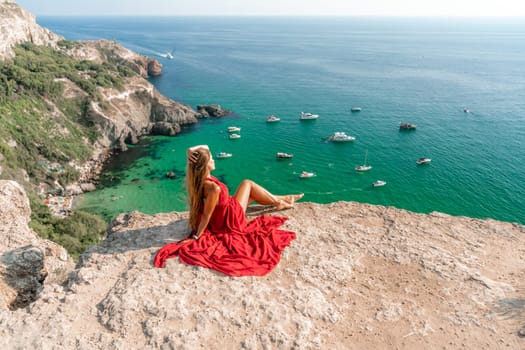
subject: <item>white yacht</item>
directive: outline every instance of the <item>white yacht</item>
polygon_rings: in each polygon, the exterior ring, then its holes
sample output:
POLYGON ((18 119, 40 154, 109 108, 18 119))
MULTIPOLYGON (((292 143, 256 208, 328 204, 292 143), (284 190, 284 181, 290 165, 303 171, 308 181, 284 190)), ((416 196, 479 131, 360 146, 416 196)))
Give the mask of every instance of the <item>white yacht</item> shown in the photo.
POLYGON ((310 178, 316 176, 316 174, 312 172, 303 171, 300 175, 300 178, 310 178))
POLYGON ((233 133, 229 135, 229 138, 232 139, 237 139, 241 138, 241 135, 233 133))
POLYGON ((291 154, 283 152, 277 152, 276 157, 279 159, 289 159, 293 158, 293 154, 291 154))
POLYGON ((222 159, 224 158, 228 158, 232 157, 232 153, 222 152, 220 152, 216 154, 216 158, 222 159))
POLYGON ((415 162, 419 165, 429 164, 431 162, 431 158, 421 157, 423 158, 420 158, 415 162))
POLYGON ((301 112, 300 120, 311 120, 316 119, 320 116, 318 114, 314 114, 307 112, 301 112))
POLYGON ((329 141, 336 142, 345 142, 354 141, 355 139, 355 137, 347 135, 346 134, 345 132, 334 132, 334 134, 329 137, 329 141))
POLYGON ((267 117, 266 121, 269 123, 279 122, 280 120, 280 118, 279 118, 274 115, 271 115, 267 117))
POLYGON ((231 133, 236 132, 240 132, 241 130, 241 128, 239 127, 233 126, 229 126, 227 129, 228 132, 231 133))
POLYGON ((375 181, 372 185, 374 186, 372 187, 379 187, 384 186, 386 185, 386 181, 380 180, 375 181))

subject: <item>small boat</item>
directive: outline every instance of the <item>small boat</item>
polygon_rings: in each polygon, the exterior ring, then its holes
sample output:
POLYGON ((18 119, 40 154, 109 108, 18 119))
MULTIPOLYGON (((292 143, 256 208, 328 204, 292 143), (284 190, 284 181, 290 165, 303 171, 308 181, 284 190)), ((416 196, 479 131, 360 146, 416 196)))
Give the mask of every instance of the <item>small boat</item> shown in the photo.
POLYGON ((271 116, 268 116, 266 120, 268 123, 279 122, 280 120, 280 118, 279 118, 274 115, 269 115, 271 116))
POLYGON ((354 141, 355 139, 355 137, 347 135, 346 134, 345 132, 334 132, 334 134, 329 137, 328 140, 334 142, 343 142, 354 141))
POLYGON ((360 107, 352 107, 351 110, 351 112, 359 112, 363 109, 360 107))
POLYGON ((470 113, 470 109, 466 107, 463 109, 464 114, 465 113, 470 113))
POLYGON ((419 165, 429 164, 431 162, 431 158, 421 157, 423 158, 420 158, 415 162, 419 165))
POLYGON ((300 175, 300 178, 310 178, 316 176, 316 174, 312 172, 303 171, 300 175))
POLYGON ((407 122, 402 122, 400 125, 400 130, 415 130, 417 126, 415 124, 405 123, 407 122))
POLYGON ((277 152, 276 157, 279 159, 289 159, 293 158, 293 154, 290 154, 282 152, 277 152))
POLYGON ((228 132, 231 133, 236 132, 240 132, 241 130, 241 128, 239 127, 233 126, 229 126, 227 129, 228 132))
POLYGON ((172 53, 170 52, 166 52, 168 53, 161 53, 159 54, 160 56, 171 60, 172 59, 174 59, 174 57, 172 53))
POLYGON ((229 138, 232 139, 237 139, 241 138, 241 135, 233 133, 229 135, 229 138))
POLYGON ((316 119, 320 116, 318 114, 314 114, 307 112, 301 112, 300 120, 311 120, 316 119))
POLYGON ((232 153, 222 152, 220 152, 216 154, 216 158, 222 159, 223 158, 228 158, 232 157, 232 153))
POLYGON ((379 187, 384 186, 386 185, 386 181, 380 180, 378 180, 372 183, 373 187, 379 187))
POLYGON ((365 154, 364 164, 355 167, 355 170, 358 171, 362 172, 370 170, 372 167, 372 166, 367 164, 367 157, 368 151, 366 151, 365 154))

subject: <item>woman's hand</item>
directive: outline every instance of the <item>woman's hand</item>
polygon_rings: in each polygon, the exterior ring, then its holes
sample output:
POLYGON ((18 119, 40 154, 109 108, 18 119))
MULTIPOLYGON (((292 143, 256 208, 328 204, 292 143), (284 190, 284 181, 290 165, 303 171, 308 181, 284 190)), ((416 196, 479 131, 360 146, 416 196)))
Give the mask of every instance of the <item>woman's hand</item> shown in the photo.
POLYGON ((187 154, 186 152, 188 164, 189 163, 195 163, 198 159, 198 153, 196 152, 198 149, 203 148, 209 150, 209 149, 208 145, 196 145, 198 146, 194 146, 187 149, 187 154))

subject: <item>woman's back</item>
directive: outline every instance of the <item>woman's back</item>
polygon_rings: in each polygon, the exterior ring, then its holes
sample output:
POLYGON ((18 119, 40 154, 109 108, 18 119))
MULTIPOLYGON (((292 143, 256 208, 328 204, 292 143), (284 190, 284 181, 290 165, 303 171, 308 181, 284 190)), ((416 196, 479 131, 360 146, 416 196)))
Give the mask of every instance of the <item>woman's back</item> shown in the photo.
POLYGON ((229 191, 226 185, 213 176, 210 176, 206 179, 213 182, 219 186, 220 188, 219 200, 213 212, 208 225, 208 229, 213 233, 223 233, 230 232, 239 233, 244 232, 246 225, 246 219, 243 208, 235 198, 229 195, 229 191))

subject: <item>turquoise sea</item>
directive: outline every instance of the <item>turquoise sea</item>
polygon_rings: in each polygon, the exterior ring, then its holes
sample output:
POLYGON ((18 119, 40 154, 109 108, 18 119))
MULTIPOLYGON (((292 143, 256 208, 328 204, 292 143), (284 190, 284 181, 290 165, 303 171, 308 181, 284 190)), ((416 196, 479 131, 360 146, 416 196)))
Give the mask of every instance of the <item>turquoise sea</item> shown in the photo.
POLYGON ((196 144, 208 143, 213 152, 232 152, 233 158, 218 160, 215 174, 233 190, 243 178, 252 178, 276 193, 305 192, 304 201, 326 203, 341 200, 388 205, 424 213, 435 211, 480 218, 491 218, 525 224, 525 24, 524 19, 420 18, 168 17, 153 18, 133 17, 42 17, 37 19, 40 24, 71 40, 108 38, 116 40, 132 50, 157 58, 164 65, 163 76, 150 80, 164 95, 191 106, 216 103, 235 113, 225 118, 204 120, 175 137, 150 137, 118 156, 106 168, 100 190, 83 195, 78 207, 110 217, 122 212, 137 210, 148 213, 186 210, 183 179, 186 147, 196 144), (355 143, 331 144, 325 139, 337 130, 356 137, 355 143), (228 140, 227 126, 241 126, 241 140, 228 140), (363 163, 366 151, 373 169, 365 173, 355 172, 355 166, 363 163), (302 110, 321 115, 316 121, 301 122, 298 117, 302 110), (417 124, 417 131, 401 132, 398 125, 404 121, 417 124), (292 161, 276 161, 275 152, 294 153, 292 161), (267 124, 264 119, 269 113, 281 117, 280 123, 267 124), (430 157, 432 162, 425 166, 415 165, 418 157, 430 157), (307 179, 298 178, 303 170, 315 172, 317 176, 307 179), (387 181, 386 187, 373 188, 371 183, 379 179, 387 181), (175 180, 164 177, 169 170, 176 173, 175 180), (351 106, 361 106, 362 112, 351 113, 351 106), (174 59, 162 57, 172 51, 174 59))

